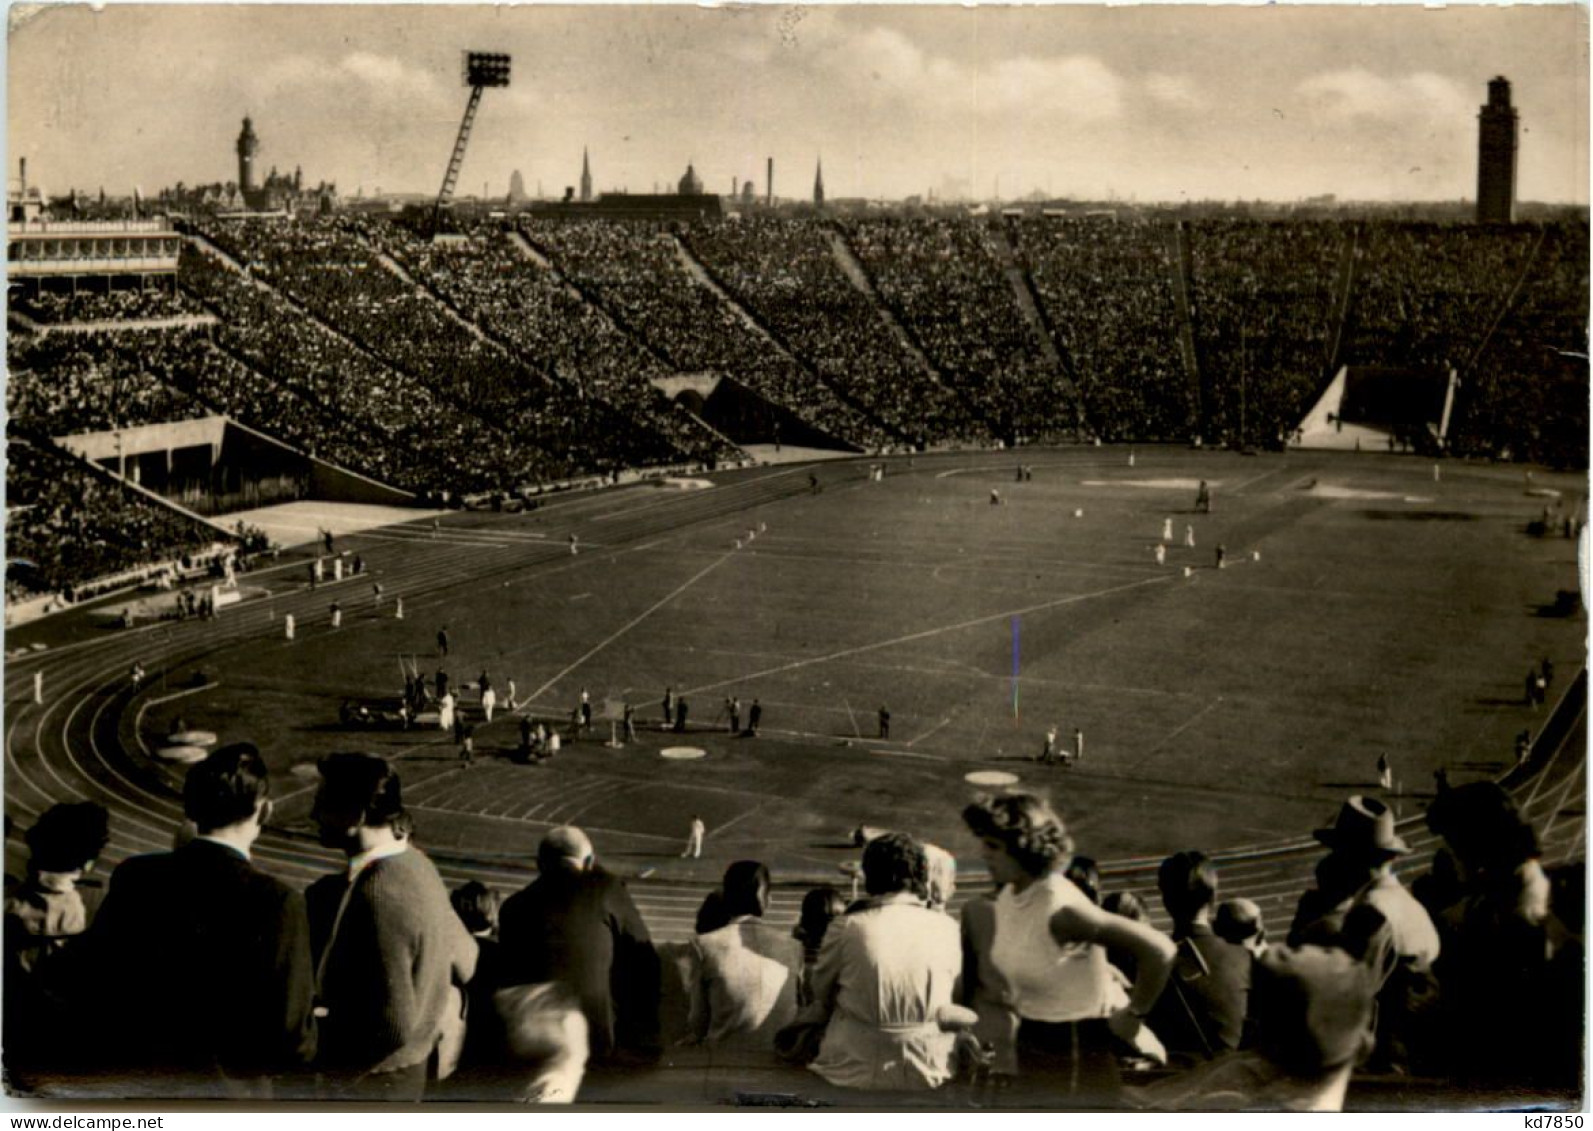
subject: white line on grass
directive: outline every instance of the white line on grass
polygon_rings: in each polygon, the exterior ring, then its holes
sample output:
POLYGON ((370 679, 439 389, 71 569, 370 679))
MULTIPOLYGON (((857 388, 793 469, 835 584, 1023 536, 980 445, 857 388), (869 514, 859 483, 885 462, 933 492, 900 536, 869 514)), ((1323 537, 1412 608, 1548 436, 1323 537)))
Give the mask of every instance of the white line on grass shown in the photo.
POLYGON ((1261 473, 1240 483, 1229 489, 1228 494, 1235 494, 1243 490, 1247 487, 1271 475, 1288 470, 1287 465, 1282 465, 1261 473))
POLYGON ((944 762, 948 760, 943 756, 903 750, 899 751, 876 749, 869 752, 880 756, 908 758, 936 762, 944 762))
POLYGON ((932 727, 928 730, 909 741, 906 745, 910 747, 922 740, 929 737, 947 725, 952 721, 952 717, 948 716, 932 727))
POLYGON ((847 697, 843 696, 843 702, 856 737, 861 738, 861 732, 855 715, 847 697))
POLYGON ((537 699, 566 676, 689 588, 735 554, 731 551, 724 554, 601 641, 544 683, 528 696, 527 700, 537 699))
POLYGON ((1171 573, 1090 592, 1074 595, 1020 608, 1008 610, 941 627, 925 630, 890 639, 853 647, 721 681, 687 689, 682 694, 698 694, 727 686, 828 662, 871 651, 933 637, 942 634, 1080 602, 1154 584, 1164 583, 1174 579, 1171 573))
POLYGON ((1202 719, 1223 702, 1223 697, 1219 695, 1203 707, 1193 716, 1159 741, 1139 759, 1133 763, 1131 769, 1136 769, 1152 756, 1202 719))

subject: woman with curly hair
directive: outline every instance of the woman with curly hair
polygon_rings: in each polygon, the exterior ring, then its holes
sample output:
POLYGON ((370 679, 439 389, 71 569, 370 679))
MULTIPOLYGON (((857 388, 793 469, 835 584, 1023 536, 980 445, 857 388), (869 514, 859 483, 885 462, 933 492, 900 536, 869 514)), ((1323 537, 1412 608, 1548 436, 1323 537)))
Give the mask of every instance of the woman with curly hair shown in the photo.
POLYGON ((1088 1102, 1113 1097, 1119 1087, 1113 1037, 1133 1045, 1146 1015, 1163 991, 1175 953, 1174 943, 1151 927, 1099 909, 1064 875, 1073 855, 1073 842, 1053 808, 1039 796, 1019 793, 978 799, 963 810, 965 824, 980 841, 984 859, 998 888, 994 910, 994 929, 985 963, 1002 980, 1008 1003, 1017 1015, 1016 1058, 1021 1087, 1027 1092, 1044 1091, 1047 1097, 1088 1102), (1113 981, 1106 949, 1118 947, 1134 957, 1137 974, 1126 1005, 1113 1009, 1113 981))

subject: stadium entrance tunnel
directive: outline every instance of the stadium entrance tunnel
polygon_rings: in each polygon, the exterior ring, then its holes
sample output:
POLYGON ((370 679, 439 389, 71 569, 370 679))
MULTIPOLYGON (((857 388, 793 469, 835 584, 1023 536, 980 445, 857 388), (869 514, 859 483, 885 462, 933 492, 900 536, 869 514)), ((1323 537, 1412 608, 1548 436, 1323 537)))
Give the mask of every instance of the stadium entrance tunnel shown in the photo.
POLYGON ((711 374, 689 374, 655 380, 653 384, 677 405, 698 417, 737 444, 788 444, 816 449, 855 452, 861 449, 808 424, 789 410, 772 402, 735 379, 711 374))
POLYGON ((705 412, 705 402, 701 394, 693 389, 685 389, 674 398, 675 403, 699 418, 703 417, 705 412))

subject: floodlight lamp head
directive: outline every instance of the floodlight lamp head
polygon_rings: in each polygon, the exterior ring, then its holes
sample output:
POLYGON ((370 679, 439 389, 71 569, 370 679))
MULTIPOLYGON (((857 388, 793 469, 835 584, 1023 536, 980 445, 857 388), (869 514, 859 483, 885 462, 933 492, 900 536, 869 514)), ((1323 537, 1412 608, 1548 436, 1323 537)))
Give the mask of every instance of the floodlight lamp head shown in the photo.
POLYGON ((464 85, 474 87, 508 87, 510 83, 510 71, 511 59, 509 55, 504 53, 489 53, 469 51, 464 54, 464 85))

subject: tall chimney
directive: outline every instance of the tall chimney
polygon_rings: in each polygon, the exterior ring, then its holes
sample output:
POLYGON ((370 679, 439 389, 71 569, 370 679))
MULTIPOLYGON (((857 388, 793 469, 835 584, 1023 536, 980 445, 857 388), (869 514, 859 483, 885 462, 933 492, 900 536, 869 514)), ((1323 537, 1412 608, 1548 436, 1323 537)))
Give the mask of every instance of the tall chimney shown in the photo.
POLYGON ((20 158, 20 170, 21 192, 24 197, 27 191, 27 181, 26 177, 27 171, 27 160, 25 156, 20 158))
POLYGON ((766 177, 766 205, 771 208, 773 198, 772 187, 773 169, 774 165, 772 156, 767 158, 766 177))

